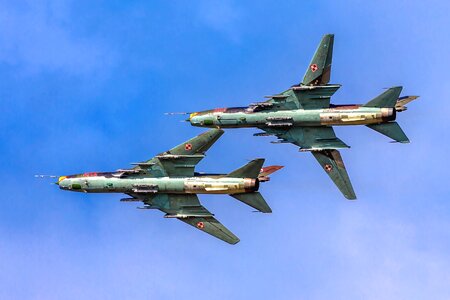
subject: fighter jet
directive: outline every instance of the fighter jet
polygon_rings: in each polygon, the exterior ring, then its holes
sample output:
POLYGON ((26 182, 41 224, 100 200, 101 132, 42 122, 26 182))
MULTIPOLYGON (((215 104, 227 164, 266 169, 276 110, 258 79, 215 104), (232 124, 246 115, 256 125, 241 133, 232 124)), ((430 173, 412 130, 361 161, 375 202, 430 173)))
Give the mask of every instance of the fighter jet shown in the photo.
POLYGON ((392 87, 365 104, 336 105, 330 104, 331 96, 342 86, 338 84, 329 84, 331 71, 334 34, 327 34, 322 39, 308 67, 301 83, 293 86, 285 91, 275 95, 267 96, 268 100, 263 102, 253 103, 246 107, 221 108, 191 113, 188 120, 193 126, 227 128, 255 127, 264 131, 253 135, 258 136, 274 135, 279 139, 271 143, 291 143, 300 147, 299 151, 310 151, 325 171, 337 186, 347 199, 357 199, 341 156, 338 150, 350 147, 336 136, 332 126, 353 125, 364 125, 400 143, 408 143, 409 140, 396 121, 396 113, 406 110, 406 104, 419 97, 413 96, 399 97, 402 90, 402 86, 392 87))
POLYGON ((123 193, 130 196, 120 200, 126 202, 144 202, 143 209, 158 209, 166 213, 165 218, 176 218, 196 228, 231 244, 235 244, 239 242, 238 238, 218 221, 199 201, 197 194, 227 194, 263 213, 272 213, 271 209, 258 190, 260 182, 270 181, 269 175, 283 167, 281 166, 273 166, 263 167, 264 159, 254 159, 244 166, 228 174, 208 174, 195 172, 195 166, 205 157, 205 153, 219 138, 224 132, 220 129, 212 129, 183 143, 144 162, 133 163, 134 167, 129 169, 119 169, 114 172, 93 172, 59 177, 57 183, 62 190, 90 193, 123 193))

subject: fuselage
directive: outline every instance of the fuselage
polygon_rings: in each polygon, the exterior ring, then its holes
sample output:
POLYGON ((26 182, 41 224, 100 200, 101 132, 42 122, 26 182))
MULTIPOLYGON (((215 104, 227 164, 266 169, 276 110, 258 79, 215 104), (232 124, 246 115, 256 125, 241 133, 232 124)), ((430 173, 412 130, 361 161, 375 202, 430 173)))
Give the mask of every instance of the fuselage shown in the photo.
POLYGON ((217 175, 208 176, 208 175, 189 177, 157 177, 159 178, 137 176, 135 177, 130 176, 123 178, 114 176, 113 173, 86 173, 84 174, 64 176, 59 178, 58 184, 61 189, 78 192, 97 193, 127 193, 146 194, 159 193, 182 194, 230 194, 243 193, 257 191, 259 187, 259 183, 258 179, 246 178, 233 178, 217 175))
POLYGON ((322 109, 317 109, 269 110, 253 111, 250 107, 222 108, 193 113, 190 116, 189 121, 193 126, 204 127, 238 128, 247 127, 270 127, 313 126, 331 126, 376 124, 395 120, 396 113, 394 108, 384 108, 366 107, 359 105, 343 105, 341 106, 331 105, 330 108, 322 109))

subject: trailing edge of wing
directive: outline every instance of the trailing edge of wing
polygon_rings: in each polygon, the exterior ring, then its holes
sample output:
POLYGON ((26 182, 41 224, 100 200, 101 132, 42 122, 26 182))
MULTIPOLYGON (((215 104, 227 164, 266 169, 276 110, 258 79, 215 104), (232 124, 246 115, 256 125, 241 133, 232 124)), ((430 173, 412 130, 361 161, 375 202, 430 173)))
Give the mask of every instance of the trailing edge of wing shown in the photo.
POLYGON ((313 151, 312 153, 319 163, 335 184, 347 199, 352 200, 357 199, 355 194, 350 180, 341 156, 338 150, 323 150, 321 151, 313 151))
POLYGON ((130 196, 141 199, 150 208, 158 209, 166 213, 165 218, 176 218, 198 229, 224 241, 231 244, 235 244, 239 242, 239 238, 237 237, 216 219, 213 216, 206 208, 201 205, 197 195, 193 194, 158 194, 155 196, 130 194, 130 196))
POLYGON ((324 150, 337 149, 346 148, 350 148, 343 141, 336 137, 335 133, 332 127, 295 127, 291 129, 276 129, 264 127, 261 127, 261 129, 267 132, 275 135, 284 141, 292 143, 299 146, 301 151, 324 150))

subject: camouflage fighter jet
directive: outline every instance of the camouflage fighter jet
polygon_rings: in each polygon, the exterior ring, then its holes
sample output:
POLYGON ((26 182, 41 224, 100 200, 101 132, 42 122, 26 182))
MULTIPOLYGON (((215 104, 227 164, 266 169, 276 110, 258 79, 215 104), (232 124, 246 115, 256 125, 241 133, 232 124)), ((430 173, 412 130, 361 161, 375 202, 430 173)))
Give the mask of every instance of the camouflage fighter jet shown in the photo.
POLYGON ((129 197, 120 200, 126 202, 144 202, 144 209, 158 209, 166 213, 165 218, 176 218, 198 229, 214 236, 230 244, 236 244, 240 240, 216 219, 213 214, 200 204, 197 194, 227 194, 263 213, 272 213, 271 209, 262 196, 258 191, 260 182, 270 181, 269 175, 283 167, 279 166, 263 167, 264 159, 254 159, 244 166, 228 174, 208 174, 195 172, 195 166, 205 157, 205 153, 219 138, 224 132, 220 129, 212 129, 183 143, 144 162, 134 163, 135 167, 128 169, 120 169, 114 172, 93 172, 59 177, 57 184, 64 190, 77 192, 96 193, 126 193, 129 197))
POLYGON ((349 148, 344 142, 337 138, 332 126, 351 125, 364 125, 400 143, 409 143, 408 138, 395 120, 397 112, 406 111, 406 104, 418 97, 416 96, 399 97, 403 87, 392 87, 365 104, 337 105, 330 104, 330 97, 342 86, 338 84, 329 84, 330 80, 334 35, 328 33, 322 39, 307 69, 302 82, 281 93, 267 97, 268 101, 251 104, 247 107, 221 108, 191 113, 188 120, 193 126, 227 128, 255 127, 264 131, 253 135, 258 136, 274 135, 280 139, 271 143, 292 143, 300 147, 299 151, 310 151, 325 171, 337 186, 347 199, 357 199, 342 159, 338 149, 349 148))

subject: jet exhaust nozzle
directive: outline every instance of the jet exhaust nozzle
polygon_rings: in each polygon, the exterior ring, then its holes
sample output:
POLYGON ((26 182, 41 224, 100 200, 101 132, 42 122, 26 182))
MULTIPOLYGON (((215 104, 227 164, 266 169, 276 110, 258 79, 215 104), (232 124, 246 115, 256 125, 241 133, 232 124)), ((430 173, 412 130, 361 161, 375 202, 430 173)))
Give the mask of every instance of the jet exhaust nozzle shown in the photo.
POLYGON ((259 187, 260 183, 259 179, 255 178, 256 179, 250 178, 246 178, 244 181, 244 188, 246 192, 254 192, 259 190, 259 187))

